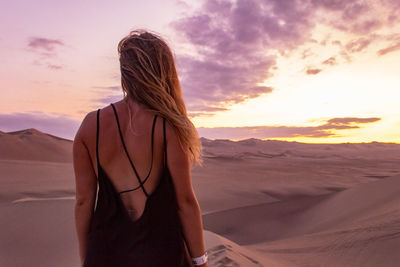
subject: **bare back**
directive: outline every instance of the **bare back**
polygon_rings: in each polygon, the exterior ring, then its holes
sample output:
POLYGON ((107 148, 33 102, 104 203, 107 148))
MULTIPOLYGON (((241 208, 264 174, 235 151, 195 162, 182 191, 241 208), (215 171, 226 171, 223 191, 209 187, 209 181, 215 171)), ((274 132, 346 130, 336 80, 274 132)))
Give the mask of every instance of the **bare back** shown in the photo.
POLYGON ((152 194, 158 185, 162 173, 163 163, 163 142, 161 118, 143 109, 137 109, 132 118, 132 130, 129 126, 129 117, 127 104, 123 101, 119 101, 104 108, 100 111, 99 122, 100 125, 98 151, 100 165, 111 181, 119 196, 133 222, 139 219, 145 210, 147 197, 152 194), (152 149, 152 137, 153 139, 153 152, 152 149), (142 186, 139 181, 144 184, 142 186))
POLYGON ((144 110, 136 109, 132 126, 135 133, 131 133, 128 127, 128 114, 124 112, 124 105, 121 101, 103 109, 98 109, 96 115, 95 153, 98 187, 97 202, 90 224, 83 266, 124 266, 128 263, 133 263, 139 266, 174 266, 187 267, 191 266, 189 252, 186 246, 183 228, 179 213, 178 199, 170 171, 167 165, 168 157, 167 149, 166 120, 154 114, 150 114, 144 110))

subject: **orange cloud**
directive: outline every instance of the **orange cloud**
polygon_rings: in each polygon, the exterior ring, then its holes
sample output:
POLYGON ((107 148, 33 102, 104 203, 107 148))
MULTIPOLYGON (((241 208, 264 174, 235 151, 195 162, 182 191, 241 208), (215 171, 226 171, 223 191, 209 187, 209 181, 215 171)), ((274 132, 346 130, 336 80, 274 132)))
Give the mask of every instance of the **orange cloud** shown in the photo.
POLYGON ((233 139, 256 138, 264 139, 265 138, 278 138, 301 137, 310 137, 314 138, 329 137, 334 137, 338 136, 334 131, 346 129, 356 129, 361 127, 361 124, 377 122, 382 119, 374 117, 368 118, 344 117, 346 118, 334 118, 327 120, 324 124, 317 126, 257 126, 235 127, 219 127, 209 128, 201 127, 197 128, 200 135, 207 138, 215 139, 228 138, 233 139))
POLYGON ((309 68, 306 70, 306 74, 309 75, 315 75, 322 71, 322 69, 318 69, 314 68, 315 69, 311 68, 309 68))
POLYGON ((390 46, 383 49, 381 49, 376 53, 380 56, 384 55, 388 53, 393 52, 400 49, 400 42, 399 42, 395 44, 390 46))

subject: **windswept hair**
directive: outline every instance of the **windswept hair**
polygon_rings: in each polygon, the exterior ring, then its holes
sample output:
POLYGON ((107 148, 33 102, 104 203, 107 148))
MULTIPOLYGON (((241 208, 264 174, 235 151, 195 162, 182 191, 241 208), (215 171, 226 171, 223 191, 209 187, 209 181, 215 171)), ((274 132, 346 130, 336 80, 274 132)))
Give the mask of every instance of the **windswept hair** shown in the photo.
POLYGON ((132 31, 118 43, 118 48, 121 76, 121 84, 124 95, 124 99, 130 98, 143 105, 150 111, 164 117, 173 127, 178 135, 180 144, 185 151, 189 150, 192 165, 198 163, 201 165, 203 161, 201 156, 202 148, 198 133, 193 124, 188 117, 185 104, 183 100, 181 87, 176 70, 174 56, 166 41, 157 34, 143 29, 138 29, 132 31))

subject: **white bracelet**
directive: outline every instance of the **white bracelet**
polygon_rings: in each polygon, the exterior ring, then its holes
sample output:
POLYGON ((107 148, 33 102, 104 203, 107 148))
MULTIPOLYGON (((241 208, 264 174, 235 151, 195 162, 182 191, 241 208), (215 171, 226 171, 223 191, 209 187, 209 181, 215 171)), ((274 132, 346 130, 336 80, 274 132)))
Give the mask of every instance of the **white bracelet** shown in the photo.
POLYGON ((200 265, 201 265, 207 262, 208 258, 207 250, 203 255, 195 258, 192 258, 192 261, 195 266, 200 265))

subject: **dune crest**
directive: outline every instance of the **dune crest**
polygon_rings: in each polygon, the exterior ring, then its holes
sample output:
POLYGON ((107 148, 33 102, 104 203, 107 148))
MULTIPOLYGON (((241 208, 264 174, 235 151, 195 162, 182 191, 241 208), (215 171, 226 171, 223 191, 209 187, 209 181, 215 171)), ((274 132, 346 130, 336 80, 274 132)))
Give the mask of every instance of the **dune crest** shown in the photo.
POLYGON ((39 161, 62 162, 72 162, 72 141, 45 133, 33 128, 23 130, 8 132, 0 134, 0 160, 28 160, 39 161))

